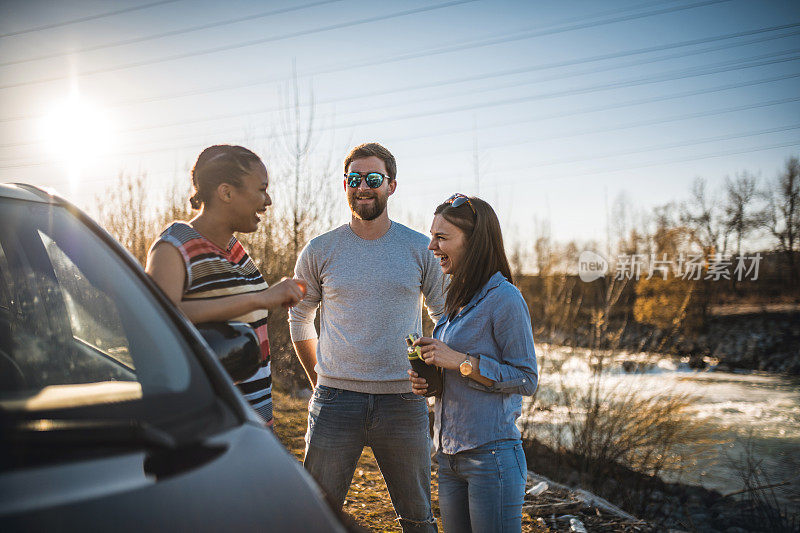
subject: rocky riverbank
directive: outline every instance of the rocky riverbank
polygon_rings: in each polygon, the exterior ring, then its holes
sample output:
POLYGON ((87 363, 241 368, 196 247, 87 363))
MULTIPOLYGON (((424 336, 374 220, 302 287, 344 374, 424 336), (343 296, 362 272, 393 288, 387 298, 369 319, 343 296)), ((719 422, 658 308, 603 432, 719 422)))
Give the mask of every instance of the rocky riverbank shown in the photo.
POLYGON ((654 525, 633 516, 604 499, 588 491, 569 487, 529 470, 523 513, 529 519, 542 531, 568 531, 572 532, 589 531, 596 533, 614 532, 647 533, 659 531, 654 525))
POLYGON ((717 368, 721 370, 736 369, 760 370, 800 375, 800 313, 763 313, 714 316, 709 322, 708 331, 699 335, 694 339, 684 339, 684 346, 680 346, 686 353, 698 355, 708 355, 719 361, 717 368))
MULTIPOLYGON (((708 318, 704 330, 695 334, 666 331, 643 324, 628 324, 619 339, 608 340, 602 348, 613 348, 630 352, 659 352, 687 358, 689 365, 698 369, 710 366, 716 369, 728 371, 738 369, 766 371, 800 375, 800 312, 796 311, 780 312, 750 312, 746 313, 713 315, 708 318)), ((549 335, 545 332, 538 333, 537 341, 587 348, 591 342, 590 330, 587 326, 567 335, 559 332, 549 335)), ((608 330, 618 329, 622 325, 612 326, 608 330)))
POLYGON ((709 533, 728 533, 793 531, 783 527, 788 523, 791 527, 791 520, 780 516, 780 510, 754 499, 747 493, 725 495, 696 486, 677 483, 667 483, 658 478, 649 477, 620 466, 615 467, 597 492, 600 498, 580 489, 584 484, 579 472, 569 466, 574 458, 556 452, 534 440, 525 440, 525 451, 530 471, 557 481, 556 487, 567 491, 560 494, 561 503, 555 501, 547 523, 556 531, 565 531, 563 514, 577 515, 591 531, 699 531, 709 533), (603 497, 611 502, 612 508, 602 508, 603 497), (593 522, 592 516, 606 517, 602 523, 593 522), (565 502, 572 502, 572 507, 564 507, 565 502))

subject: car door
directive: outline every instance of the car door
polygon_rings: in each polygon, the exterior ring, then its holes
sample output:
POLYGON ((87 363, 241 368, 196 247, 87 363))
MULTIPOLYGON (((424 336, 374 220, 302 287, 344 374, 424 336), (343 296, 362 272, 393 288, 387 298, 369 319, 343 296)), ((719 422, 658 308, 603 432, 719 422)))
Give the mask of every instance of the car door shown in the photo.
POLYGON ((92 530, 143 531, 167 529, 214 530, 230 527, 240 530, 285 531, 336 531, 339 526, 310 478, 269 432, 239 408, 245 404, 192 327, 151 286, 143 274, 105 235, 62 205, 0 198, 0 495, 0 530, 92 530))

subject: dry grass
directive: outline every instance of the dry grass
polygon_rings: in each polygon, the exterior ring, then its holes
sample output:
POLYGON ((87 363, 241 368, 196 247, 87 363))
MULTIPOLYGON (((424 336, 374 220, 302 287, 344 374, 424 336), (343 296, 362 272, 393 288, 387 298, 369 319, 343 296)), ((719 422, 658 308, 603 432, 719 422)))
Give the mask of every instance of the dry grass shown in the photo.
POLYGON ((781 503, 778 499, 775 489, 790 484, 791 474, 787 474, 787 480, 780 482, 770 478, 764 470, 762 465, 763 459, 758 459, 755 448, 755 435, 751 432, 744 444, 744 455, 738 460, 731 459, 731 463, 739 472, 743 485, 743 490, 726 495, 727 497, 736 496, 740 503, 742 515, 742 526, 753 531, 763 531, 773 533, 795 532, 800 531, 800 513, 781 503))
MULTIPOLYGON (((614 279, 598 282, 596 298, 589 304, 571 295, 574 288, 566 279, 554 284, 553 291, 564 294, 555 320, 550 320, 557 330, 578 315, 581 305, 589 308, 591 318, 590 346, 586 354, 571 356, 585 358, 590 370, 577 384, 563 369, 568 360, 559 361, 543 371, 554 379, 554 385, 542 387, 535 409, 543 409, 542 393, 550 389, 550 409, 556 408, 563 413, 561 420, 541 432, 533 415, 524 420, 523 436, 539 440, 556 452, 559 459, 556 470, 567 467, 553 475, 557 478, 577 473, 578 479, 570 481, 609 499, 633 514, 643 514, 658 483, 651 483, 667 472, 677 474, 687 465, 697 461, 709 461, 720 440, 691 414, 692 397, 668 391, 639 390, 630 384, 611 385, 608 371, 615 364, 612 355, 617 350, 628 323, 627 318, 619 325, 612 319, 624 310, 623 299, 630 281, 614 279), (642 476, 630 476, 630 470, 642 476)), ((653 278, 654 285, 642 288, 643 280, 637 281, 636 297, 644 299, 633 308, 638 320, 650 320, 666 328, 667 333, 661 340, 662 347, 686 325, 688 303, 693 292, 679 284, 670 288, 669 297, 664 299, 665 287, 653 278)))
MULTIPOLYGON (((387 489, 372 452, 366 447, 357 465, 354 477, 345 502, 344 510, 353 516, 363 526, 373 531, 394 533, 402 531, 395 514, 387 489)), ((302 460, 304 449, 304 437, 307 421, 307 400, 294 398, 279 392, 274 392, 275 412, 275 433, 281 441, 298 460, 302 460)), ((435 465, 432 474, 432 498, 433 510, 438 522, 439 530, 443 531, 438 505, 438 478, 435 465)), ((551 531, 537 525, 531 517, 523 513, 523 532, 538 533, 551 531)))

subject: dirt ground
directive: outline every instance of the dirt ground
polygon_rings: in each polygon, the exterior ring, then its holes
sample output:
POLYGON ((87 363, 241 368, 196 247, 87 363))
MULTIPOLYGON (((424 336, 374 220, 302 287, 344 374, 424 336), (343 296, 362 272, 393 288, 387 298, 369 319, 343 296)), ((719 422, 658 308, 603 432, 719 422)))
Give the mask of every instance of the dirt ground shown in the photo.
MULTIPOLYGON (((363 526, 377 532, 402 532, 401 528, 397 520, 384 482, 370 448, 365 448, 357 466, 351 486, 346 498, 344 510, 351 515, 363 526)), ((281 441, 298 460, 302 460, 304 449, 304 437, 307 421, 307 400, 294 398, 277 392, 274 394, 275 412, 275 433, 281 441)), ((435 465, 432 474, 432 500, 433 510, 439 525, 439 530, 443 531, 438 506, 438 479, 435 465)), ((554 530, 539 525, 531 516, 523 512, 523 532, 549 532, 554 530)))

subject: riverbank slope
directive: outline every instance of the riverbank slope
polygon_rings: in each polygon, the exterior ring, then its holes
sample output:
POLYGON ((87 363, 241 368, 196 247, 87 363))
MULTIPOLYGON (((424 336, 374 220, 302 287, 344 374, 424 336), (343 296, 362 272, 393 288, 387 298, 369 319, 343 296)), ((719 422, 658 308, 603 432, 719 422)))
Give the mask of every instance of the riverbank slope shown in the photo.
MULTIPOLYGON (((600 346, 628 352, 657 352, 685 358, 690 367, 698 369, 710 367, 719 370, 755 370, 800 375, 800 310, 764 310, 727 308, 709 316, 705 328, 700 332, 666 331, 646 324, 613 322, 608 330, 615 333, 625 325, 621 336, 612 340, 608 339, 600 346)), ((591 331, 589 325, 577 327, 568 333, 556 330, 552 332, 544 331, 537 332, 536 341, 541 342, 590 348, 592 341, 591 331)))

